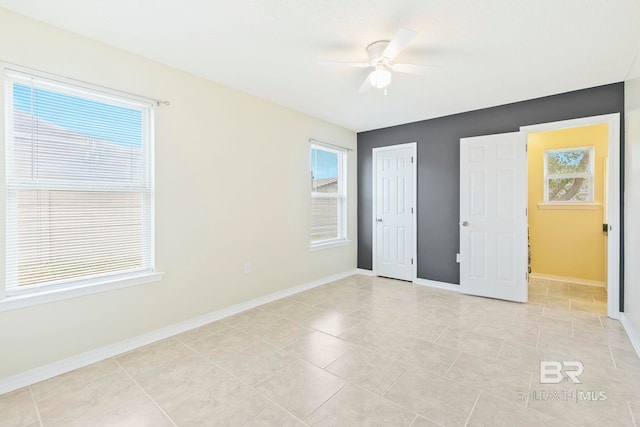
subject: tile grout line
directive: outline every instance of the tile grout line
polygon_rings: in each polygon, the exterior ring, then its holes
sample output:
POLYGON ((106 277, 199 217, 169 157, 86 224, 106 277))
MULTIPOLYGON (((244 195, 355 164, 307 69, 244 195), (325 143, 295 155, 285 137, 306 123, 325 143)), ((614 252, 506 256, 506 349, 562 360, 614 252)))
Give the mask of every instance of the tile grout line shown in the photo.
MULTIPOLYGON (((258 390, 253 386, 249 384, 228 370, 217 363, 206 355, 190 347, 188 348, 195 354, 202 357, 241 383, 285 412, 290 415, 295 419, 301 422, 305 425, 309 425, 307 423, 263 393, 258 390)), ((274 373, 259 381, 256 386, 270 379, 285 369, 289 365, 285 365, 274 373)), ((286 353, 299 360, 304 360, 291 353, 287 352, 286 353)), ((255 416, 258 417, 264 410, 255 416)), ((283 351, 282 349, 278 349, 283 351)))
POLYGON ((529 409, 529 397, 532 390, 534 375, 536 374, 530 373, 529 381, 528 386, 527 392, 529 393, 527 396, 525 403, 525 408, 529 409))
POLYGON ((380 395, 380 397, 388 401, 391 401, 385 397, 384 396, 399 380, 407 371, 409 368, 409 366, 405 366, 404 370, 398 376, 389 386, 385 388, 385 389, 380 395))
MULTIPOLYGON (((525 406, 526 410, 526 411, 530 411, 539 415, 553 419, 555 421, 566 424, 567 425, 576 425, 566 421, 565 421, 551 414, 541 411, 537 409, 528 407, 528 404, 529 400, 527 400, 527 405, 525 406)), ((507 400, 502 397, 496 395, 495 399, 506 401, 507 400)), ((533 380, 533 374, 531 374, 531 380, 533 380)))
POLYGON ((466 420, 464 425, 465 427, 467 426, 476 407, 480 397, 482 393, 482 391, 480 391, 477 396, 466 420))
POLYGON ((500 355, 506 343, 507 339, 503 339, 503 341, 494 359, 496 361, 498 361, 500 355))
POLYGON ((548 417, 554 420, 555 421, 569 425, 578 426, 577 424, 573 424, 569 422, 559 418, 554 415, 544 412, 534 408, 531 408, 527 407, 527 410, 535 413, 542 416, 548 417))
POLYGON ((606 329, 604 323, 602 319, 602 316, 599 314, 598 313, 598 317, 601 327, 605 329, 606 329))
POLYGON ((258 418, 258 417, 264 413, 264 411, 261 411, 252 418, 245 423, 243 423, 243 426, 245 426, 247 425, 258 418))
POLYGON ((328 369, 329 367, 344 357, 349 354, 358 347, 361 347, 357 344, 348 342, 349 341, 343 340, 344 342, 349 344, 353 346, 351 348, 334 360, 325 366, 320 368, 333 375, 334 375, 341 377, 328 369))
MULTIPOLYGON (((442 331, 432 342, 435 344, 437 344, 437 341, 437 340, 441 338, 450 327, 451 326, 445 326, 442 331)), ((442 345, 440 344, 438 344, 438 345, 442 345)), ((444 347, 446 347, 445 345, 444 347)))
MULTIPOLYGON (((384 395, 395 385, 408 369, 408 367, 384 392, 383 394, 378 397, 386 402, 408 411, 409 412, 417 414, 417 416, 420 416, 435 424, 440 425, 439 423, 435 423, 432 419, 413 410, 397 402, 393 401, 386 397, 384 395)), ((426 372, 431 374, 431 372, 424 370, 420 368, 416 368, 426 372)), ((450 381, 452 380, 446 379, 450 381)))
POLYGON ((117 364, 121 371, 123 371, 129 378, 142 392, 145 396, 151 400, 151 401, 172 424, 177 427, 177 425, 173 419, 169 416, 156 400, 152 398, 142 386, 138 382, 118 361, 115 357, 110 358, 117 364))
POLYGON ((607 344, 607 349, 608 347, 610 357, 613 363, 614 369, 618 369, 612 349, 610 344, 607 344))
POLYGON ((40 411, 33 392, 32 386, 29 386, 30 395, 32 400, 33 405, 34 405, 38 421, 40 426, 42 427, 45 425, 44 424, 41 417, 40 411))
MULTIPOLYGON (((353 384, 349 381, 347 381, 345 385, 344 385, 323 402, 317 407, 310 412, 305 418, 305 420, 309 418, 315 413, 332 400, 339 394, 349 386, 353 384)), ((305 422, 305 424, 307 424, 308 425, 309 424, 305 422)))
MULTIPOLYGON (((365 350, 376 354, 385 358, 401 364, 401 365, 405 366, 403 373, 410 367, 422 370, 444 378, 442 375, 435 372, 424 369, 422 367, 405 362, 398 358, 394 357, 382 352, 375 348, 368 347, 359 343, 353 342, 340 338, 344 341, 359 347, 365 350)), ((460 351, 460 350, 438 344, 433 341, 429 341, 419 338, 411 336, 406 336, 402 335, 403 338, 407 338, 419 340, 445 348, 451 350, 460 351)), ((300 359, 308 363, 305 359, 300 359)))
POLYGON ((638 427, 638 425, 634 415, 633 411, 631 407, 631 404, 629 400, 626 401, 627 405, 631 418, 632 422, 634 427, 638 427))
POLYGON ((462 355, 462 351, 459 351, 458 355, 457 356, 453 361, 445 372, 443 376, 444 378, 448 378, 447 376, 455 364, 461 356, 462 355))
MULTIPOLYGON (((386 402, 390 403, 397 406, 410 412, 414 412, 414 410, 407 407, 384 396, 400 379, 409 369, 410 367, 427 373, 443 379, 443 380, 451 382, 457 384, 462 384, 455 380, 444 376, 444 375, 418 367, 412 365, 407 367, 403 373, 388 387, 380 397, 386 402)), ((440 425, 440 423, 437 423, 427 416, 419 413, 415 412, 420 416, 435 424, 440 425)), ((464 352, 460 352, 461 355, 464 352)))

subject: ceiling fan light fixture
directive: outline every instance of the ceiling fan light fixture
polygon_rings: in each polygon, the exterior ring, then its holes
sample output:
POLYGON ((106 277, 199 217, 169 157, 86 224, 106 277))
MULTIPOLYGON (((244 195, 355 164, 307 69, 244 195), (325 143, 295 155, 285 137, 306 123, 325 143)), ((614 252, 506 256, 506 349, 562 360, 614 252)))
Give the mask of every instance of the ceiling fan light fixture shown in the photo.
POLYGON ((392 40, 381 40, 375 41, 367 46, 366 51, 370 62, 346 62, 324 61, 320 63, 323 65, 335 65, 362 68, 373 68, 373 71, 368 74, 358 90, 361 93, 367 92, 372 88, 382 89, 387 94, 386 88, 390 85, 392 78, 392 72, 415 74, 424 74, 424 67, 418 65, 408 64, 399 64, 394 62, 396 58, 416 36, 417 32, 404 28, 400 28, 392 40))
POLYGON ((376 88, 381 89, 386 87, 390 84, 392 75, 390 71, 383 68, 379 68, 371 73, 370 80, 371 85, 376 88))

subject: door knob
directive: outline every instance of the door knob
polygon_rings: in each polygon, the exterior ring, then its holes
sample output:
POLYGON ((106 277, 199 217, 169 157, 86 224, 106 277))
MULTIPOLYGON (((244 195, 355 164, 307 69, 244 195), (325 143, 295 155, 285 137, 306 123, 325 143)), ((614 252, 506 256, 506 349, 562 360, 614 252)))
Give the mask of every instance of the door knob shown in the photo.
POLYGON ((382 222, 383 221, 382 218, 377 218, 376 221, 378 222, 382 222))
POLYGON ((466 227, 470 224, 466 221, 462 221, 464 222, 460 223, 462 226, 466 227))

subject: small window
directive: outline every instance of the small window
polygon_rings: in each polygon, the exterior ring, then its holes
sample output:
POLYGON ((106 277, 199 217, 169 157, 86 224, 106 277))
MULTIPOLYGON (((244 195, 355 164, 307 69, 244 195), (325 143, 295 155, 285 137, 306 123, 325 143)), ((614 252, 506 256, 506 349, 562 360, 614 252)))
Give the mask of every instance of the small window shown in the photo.
POLYGON ((53 289, 79 287, 153 272, 153 243, 152 104, 89 87, 80 83, 62 81, 5 69, 6 123, 7 130, 6 151, 7 238, 6 243, 6 295, 30 293, 42 288, 53 289))
POLYGON ((346 239, 346 184, 345 180, 346 152, 338 149, 312 144, 310 153, 311 165, 311 227, 310 234, 312 246, 318 246, 340 241, 346 239))
POLYGON ((544 154, 545 182, 544 188, 545 203, 592 203, 594 199, 594 192, 593 188, 594 182, 593 176, 594 170, 594 147, 576 147, 578 148, 545 150, 544 154))

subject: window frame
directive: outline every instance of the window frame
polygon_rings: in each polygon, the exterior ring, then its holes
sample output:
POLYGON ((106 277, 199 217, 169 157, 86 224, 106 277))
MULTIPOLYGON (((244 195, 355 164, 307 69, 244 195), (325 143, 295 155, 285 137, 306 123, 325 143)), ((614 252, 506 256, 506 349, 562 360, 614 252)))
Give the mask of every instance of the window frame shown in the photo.
MULTIPOLYGON (((337 192, 333 193, 326 193, 313 191, 313 186, 311 189, 311 198, 309 206, 310 212, 309 219, 313 219, 312 205, 313 199, 336 199, 337 211, 337 236, 332 238, 319 240, 310 240, 310 249, 312 250, 345 245, 349 243, 347 239, 347 151, 346 149, 314 141, 310 143, 309 152, 309 170, 311 185, 313 181, 312 156, 313 149, 329 152, 337 155, 338 160, 337 173, 338 171, 337 184, 337 192)), ((311 232, 311 226, 308 231, 311 232)))
POLYGON ((551 205, 576 204, 576 205, 593 204, 595 195, 594 183, 595 171, 595 146, 578 146, 576 147, 569 147, 549 149, 545 149, 543 153, 543 159, 544 167, 543 176, 544 204, 551 205), (589 172, 579 172, 559 174, 550 174, 548 171, 548 153, 560 152, 579 151, 577 150, 589 151, 589 172), (577 200, 549 200, 549 181, 553 179, 566 179, 569 178, 585 178, 588 186, 588 199, 583 201, 577 200))
MULTIPOLYGON (((154 101, 149 99, 115 90, 6 63, 0 62, 0 70, 3 80, 0 91, 4 99, 0 115, 4 121, 4 163, 5 170, 2 175, 4 196, 2 202, 4 203, 5 253, 2 262, 4 270, 5 285, 0 288, 0 311, 42 303, 160 280, 164 274, 156 271, 155 260, 155 217, 154 136, 154 101), (142 151, 144 158, 144 183, 140 189, 134 191, 129 185, 129 192, 144 194, 142 212, 148 212, 148 219, 141 221, 141 226, 148 230, 142 234, 141 254, 146 253, 148 261, 141 269, 121 270, 88 276, 78 276, 65 280, 44 282, 18 286, 16 280, 11 280, 10 274, 16 274, 17 258, 13 257, 16 264, 11 265, 10 254, 17 249, 18 241, 17 234, 9 232, 12 226, 17 230, 17 203, 13 195, 21 189, 27 189, 28 185, 16 184, 21 179, 11 178, 14 140, 13 93, 14 84, 24 80, 33 79, 43 84, 45 90, 72 96, 78 96, 111 105, 118 105, 139 110, 142 115, 142 151)), ((76 185, 69 185, 69 181, 62 181, 48 188, 53 191, 74 189, 80 191, 87 189, 80 180, 76 185)), ((124 185, 117 191, 126 191, 124 185)))

